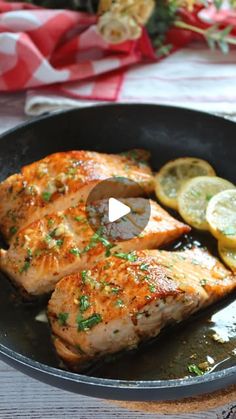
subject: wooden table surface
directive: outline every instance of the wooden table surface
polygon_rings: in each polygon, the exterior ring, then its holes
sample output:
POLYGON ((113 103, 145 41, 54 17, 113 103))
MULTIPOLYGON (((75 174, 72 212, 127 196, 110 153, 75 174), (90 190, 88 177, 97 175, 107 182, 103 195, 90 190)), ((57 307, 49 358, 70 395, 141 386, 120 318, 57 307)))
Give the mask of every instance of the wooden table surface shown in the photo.
MULTIPOLYGON (((67 418, 90 419, 96 417, 96 419, 113 419, 117 418, 126 419, 137 419, 142 418, 153 419, 170 418, 183 419, 187 418, 192 419, 236 419, 236 403, 213 410, 207 412, 175 415, 160 415, 156 413, 146 413, 141 411, 128 409, 118 406, 110 402, 105 401, 74 394, 60 390, 39 382, 17 371, 0 361, 0 419, 23 418, 67 418)), ((8 95, 0 95, 0 133, 1 133, 27 119, 23 112, 24 102, 24 95, 20 94, 8 95)))

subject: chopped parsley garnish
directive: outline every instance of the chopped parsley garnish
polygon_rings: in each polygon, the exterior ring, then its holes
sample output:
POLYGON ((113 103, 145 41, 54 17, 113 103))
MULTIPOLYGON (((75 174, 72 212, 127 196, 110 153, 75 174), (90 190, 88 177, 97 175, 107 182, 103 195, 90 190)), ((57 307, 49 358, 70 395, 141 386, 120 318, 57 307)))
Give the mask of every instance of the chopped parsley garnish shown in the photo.
POLYGON ((119 299, 117 299, 115 304, 116 306, 122 308, 120 307, 124 307, 124 303, 123 300, 119 299))
POLYGON ((105 257, 110 256, 110 249, 115 246, 109 242, 106 238, 102 236, 103 228, 101 227, 91 238, 91 239, 88 245, 83 249, 82 253, 84 253, 90 250, 96 246, 97 244, 97 243, 101 242, 106 249, 105 257))
POLYGON ((85 217, 81 216, 76 216, 74 219, 75 221, 80 222, 86 222, 87 221, 85 217))
POLYGON ((25 272, 29 269, 30 265, 30 261, 25 261, 24 265, 19 269, 20 274, 21 273, 25 272))
POLYGON ((106 247, 110 246, 108 247, 110 247, 111 243, 105 238, 101 236, 98 237, 98 241, 99 241, 106 247))
POLYGON ((91 305, 89 301, 89 297, 86 295, 82 295, 79 300, 80 300, 80 311, 83 312, 87 310, 90 306, 91 305))
POLYGON ((114 294, 118 294, 120 290, 120 288, 118 287, 113 287, 112 289, 111 287, 111 292, 114 294))
POLYGON ((63 312, 62 312, 58 314, 58 322, 61 326, 65 326, 67 322, 69 315, 69 313, 63 312))
POLYGON ((54 224, 54 220, 50 218, 49 220, 48 218, 48 226, 50 227, 54 224))
POLYGON ((197 365, 193 364, 189 365, 188 366, 188 370, 190 373, 194 373, 195 375, 200 376, 204 374, 204 373, 197 365))
POLYGON ((13 227, 10 227, 9 231, 11 235, 14 235, 18 230, 19 229, 15 226, 11 226, 13 227))
POLYGON ((113 246, 115 245, 111 244, 110 245, 106 247, 105 257, 109 257, 111 254, 111 248, 115 247, 113 246))
POLYGON ((69 167, 67 170, 67 174, 70 176, 74 177, 77 171, 78 170, 74 167, 69 167))
POLYGON ((79 256, 80 254, 80 250, 77 248, 71 248, 69 251, 70 253, 76 256, 79 256))
POLYGON ((49 202, 51 198, 52 194, 49 192, 43 192, 42 195, 42 199, 47 202, 49 202))
POLYGON ((144 263, 140 265, 140 269, 144 271, 148 271, 149 265, 146 263, 144 263))
POLYGON ((64 240, 63 239, 60 239, 56 240, 56 244, 59 248, 60 247, 63 245, 64 240))
POLYGON ((47 243, 51 241, 52 237, 48 234, 46 234, 44 238, 45 242, 47 242, 47 243))
POLYGON ((137 259, 137 258, 136 254, 132 253, 114 253, 114 255, 115 257, 123 259, 131 262, 135 262, 137 259))
POLYGON ((96 313, 95 313, 86 319, 81 319, 81 315, 80 314, 77 318, 78 326, 78 331, 84 331, 88 330, 92 328, 98 324, 102 321, 102 318, 100 314, 96 313))
POLYGON ((81 271, 82 282, 83 281, 85 283, 87 276, 88 271, 86 270, 85 270, 81 271))
POLYGON ((27 248, 27 254, 29 258, 32 258, 33 254, 31 248, 27 248))
POLYGON ((154 293, 155 291, 156 293, 156 287, 154 285, 150 285, 149 288, 150 292, 154 293))
POLYGON ((95 242, 91 240, 89 244, 85 246, 85 247, 82 251, 81 253, 85 253, 87 252, 96 246, 97 242, 95 242))

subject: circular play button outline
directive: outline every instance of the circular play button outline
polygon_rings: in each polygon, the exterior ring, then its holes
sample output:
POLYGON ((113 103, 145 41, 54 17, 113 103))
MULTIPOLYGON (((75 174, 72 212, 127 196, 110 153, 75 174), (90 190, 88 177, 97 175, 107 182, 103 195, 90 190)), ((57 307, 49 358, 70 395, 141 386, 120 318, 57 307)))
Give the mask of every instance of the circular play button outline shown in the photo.
POLYGON ((149 199, 145 197, 145 192, 138 183, 124 177, 112 177, 98 183, 91 191, 86 202, 86 214, 88 223, 95 233, 102 231, 102 236, 111 242, 130 240, 139 236, 148 224, 150 217, 151 207, 149 199))

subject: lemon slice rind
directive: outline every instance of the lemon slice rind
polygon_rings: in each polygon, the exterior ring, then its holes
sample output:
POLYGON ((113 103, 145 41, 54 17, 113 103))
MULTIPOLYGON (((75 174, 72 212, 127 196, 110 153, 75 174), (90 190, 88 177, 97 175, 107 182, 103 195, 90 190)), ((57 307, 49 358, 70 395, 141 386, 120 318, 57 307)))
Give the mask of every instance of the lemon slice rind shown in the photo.
POLYGON ((208 205, 206 213, 206 218, 209 225, 209 228, 213 236, 222 242, 226 246, 236 248, 236 188, 223 191, 214 196, 208 205))
POLYGON ((219 240, 218 245, 218 250, 221 258, 226 265, 234 272, 236 272, 236 248, 231 248, 226 246, 221 242, 219 240))
POLYGON ((219 177, 205 176, 199 176, 191 179, 184 184, 180 191, 178 198, 178 209, 180 214, 184 220, 186 222, 197 229, 206 231, 210 229, 206 218, 206 212, 209 201, 217 194, 222 191, 228 189, 234 188, 234 185, 230 182, 224 179, 219 177))
POLYGON ((190 157, 183 157, 185 158, 180 158, 170 161, 164 165, 156 175, 155 178, 155 190, 157 198, 159 199, 161 203, 169 207, 178 210, 178 203, 177 201, 178 193, 184 183, 188 180, 194 177, 203 175, 208 176, 216 176, 215 172, 211 165, 206 161, 201 159, 190 157))

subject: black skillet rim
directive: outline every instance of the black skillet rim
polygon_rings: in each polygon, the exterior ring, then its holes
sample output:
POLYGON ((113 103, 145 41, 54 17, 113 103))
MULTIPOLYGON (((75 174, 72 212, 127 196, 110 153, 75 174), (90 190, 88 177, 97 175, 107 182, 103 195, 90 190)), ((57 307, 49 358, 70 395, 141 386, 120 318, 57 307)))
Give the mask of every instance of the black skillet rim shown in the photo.
MULTIPOLYGON (((37 377, 43 382, 51 382, 45 378, 49 375, 58 381, 51 383, 57 387, 64 388, 61 382, 65 381, 77 384, 86 385, 77 393, 86 394, 90 396, 121 400, 172 400, 180 397, 193 396, 217 390, 236 383, 236 366, 235 366, 201 376, 167 380, 137 380, 131 381, 99 378, 80 374, 49 366, 22 355, 0 344, 0 355, 3 361, 16 367, 34 377, 37 373, 41 373, 41 377, 37 377), (155 390, 151 392, 149 398, 146 391, 155 390), (155 393, 161 390, 161 397, 155 393), (140 395, 140 390, 144 390, 144 395, 140 395), (104 389, 109 390, 108 394, 105 393, 104 389), (164 394, 163 389, 167 397, 162 398, 164 394), (102 392, 95 389, 100 387, 102 392), (226 382, 229 378, 231 382, 226 382), (90 391, 87 387, 91 387, 90 391), (118 390, 126 390, 120 392, 118 390), (95 391, 93 395, 93 388, 95 391)), ((143 107, 157 108, 175 111, 201 115, 206 118, 207 117, 219 120, 220 119, 231 125, 235 125, 235 123, 226 118, 210 113, 179 107, 164 105, 142 104, 99 104, 90 107, 66 110, 43 115, 24 122, 8 130, 0 135, 0 140, 11 134, 17 133, 31 125, 36 126, 49 118, 56 119, 63 115, 81 111, 85 112, 93 107, 97 107, 106 109, 112 107, 122 108, 143 107)), ((75 388, 70 388, 71 391, 77 392, 75 388)))

